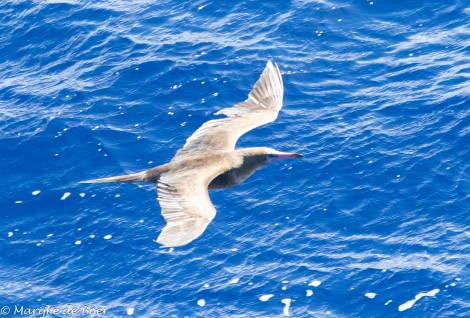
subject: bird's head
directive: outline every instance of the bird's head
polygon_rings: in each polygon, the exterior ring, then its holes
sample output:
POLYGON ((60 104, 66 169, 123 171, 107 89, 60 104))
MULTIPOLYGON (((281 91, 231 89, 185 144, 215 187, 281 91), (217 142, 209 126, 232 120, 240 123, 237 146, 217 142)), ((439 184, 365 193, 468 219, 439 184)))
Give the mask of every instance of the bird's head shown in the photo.
POLYGON ((264 159, 265 163, 269 163, 275 161, 277 161, 282 159, 297 158, 302 158, 303 156, 299 154, 295 153, 291 153, 278 151, 274 149, 266 147, 258 147, 256 148, 249 148, 245 150, 247 155, 264 159))
POLYGON ((299 154, 295 153, 291 153, 278 151, 274 149, 266 147, 257 147, 253 148, 246 148, 239 151, 242 153, 244 165, 252 167, 256 167, 258 168, 266 164, 284 159, 293 158, 302 158, 303 156, 299 154))

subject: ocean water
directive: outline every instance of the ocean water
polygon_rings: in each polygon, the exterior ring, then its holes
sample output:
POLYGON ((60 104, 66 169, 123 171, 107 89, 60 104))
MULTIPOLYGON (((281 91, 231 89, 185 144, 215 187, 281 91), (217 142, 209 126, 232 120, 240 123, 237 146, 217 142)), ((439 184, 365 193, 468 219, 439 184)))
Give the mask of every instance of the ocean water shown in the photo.
POLYGON ((0 206, 0 315, 8 317, 470 317, 470 4, 466 1, 294 1, 121 1, 31 1, 13 0, 0 3, 0 206), (214 118, 213 112, 244 100, 269 59, 279 64, 285 84, 284 106, 276 122, 250 131, 239 140, 238 146, 262 146, 302 153, 305 158, 266 166, 236 188, 209 193, 218 213, 201 238, 182 248, 161 249, 155 240, 164 225, 153 184, 78 184, 81 180, 140 171, 167 162, 201 123, 214 118))

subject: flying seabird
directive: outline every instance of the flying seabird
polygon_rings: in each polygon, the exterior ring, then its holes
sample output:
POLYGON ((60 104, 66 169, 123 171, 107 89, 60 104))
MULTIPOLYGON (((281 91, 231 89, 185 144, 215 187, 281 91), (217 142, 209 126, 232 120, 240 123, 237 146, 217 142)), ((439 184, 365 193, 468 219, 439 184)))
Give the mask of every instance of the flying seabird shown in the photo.
POLYGON ((264 70, 245 101, 219 111, 215 115, 223 114, 227 117, 207 121, 188 138, 185 144, 175 155, 170 162, 142 172, 119 176, 83 181, 81 183, 94 183, 117 182, 127 183, 134 182, 148 182, 155 183, 162 215, 167 223, 156 240, 164 247, 174 247, 186 245, 194 240, 202 234, 215 215, 216 211, 208 195, 208 190, 229 188, 241 183, 257 170, 272 160, 288 158, 301 158, 301 154, 281 152, 267 147, 258 147, 239 149, 235 149, 235 145, 239 137, 250 130, 275 120, 282 106, 283 92, 283 83, 279 68, 268 61, 264 70))

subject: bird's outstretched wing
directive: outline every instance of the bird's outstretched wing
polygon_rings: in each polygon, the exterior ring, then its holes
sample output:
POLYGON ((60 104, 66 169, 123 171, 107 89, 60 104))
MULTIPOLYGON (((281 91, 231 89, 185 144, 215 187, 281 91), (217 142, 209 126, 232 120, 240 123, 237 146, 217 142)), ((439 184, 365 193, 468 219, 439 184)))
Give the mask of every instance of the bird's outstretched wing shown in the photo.
POLYGON ((239 137, 248 131, 254 128, 273 121, 277 118, 278 113, 282 106, 283 92, 283 84, 281 74, 279 68, 268 61, 266 66, 260 77, 249 94, 248 99, 229 108, 222 109, 216 113, 228 116, 220 119, 211 120, 205 123, 188 138, 183 148, 178 151, 172 160, 181 158, 197 151, 206 152, 221 150, 233 150, 239 137))
POLYGON ((216 211, 209 197, 207 188, 208 178, 203 178, 193 174, 186 174, 163 174, 160 178, 157 184, 158 199, 161 209, 161 213, 167 223, 157 239, 158 243, 162 244, 162 247, 174 247, 186 245, 198 237, 203 233, 207 226, 215 216, 216 211))

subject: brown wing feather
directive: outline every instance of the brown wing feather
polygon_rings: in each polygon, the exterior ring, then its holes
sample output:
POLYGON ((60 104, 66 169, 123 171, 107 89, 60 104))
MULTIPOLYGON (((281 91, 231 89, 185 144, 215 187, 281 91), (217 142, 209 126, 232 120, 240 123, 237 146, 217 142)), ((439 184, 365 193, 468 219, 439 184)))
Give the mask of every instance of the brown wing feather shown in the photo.
POLYGON ((162 175, 157 185, 158 199, 161 209, 162 215, 167 223, 157 239, 157 242, 163 245, 162 247, 173 247, 185 245, 197 238, 203 233, 207 226, 215 216, 216 211, 208 195, 207 184, 203 179, 196 176, 180 177, 174 178, 162 175))
POLYGON ((183 148, 178 151, 172 160, 179 159, 184 156, 190 155, 196 151, 204 151, 233 150, 239 137, 248 131, 254 128, 273 121, 277 118, 278 113, 282 106, 283 92, 283 83, 279 68, 268 61, 265 69, 249 94, 247 100, 237 104, 232 107, 220 110, 215 114, 222 114, 228 116, 225 118, 211 120, 205 123, 188 138, 183 148))

